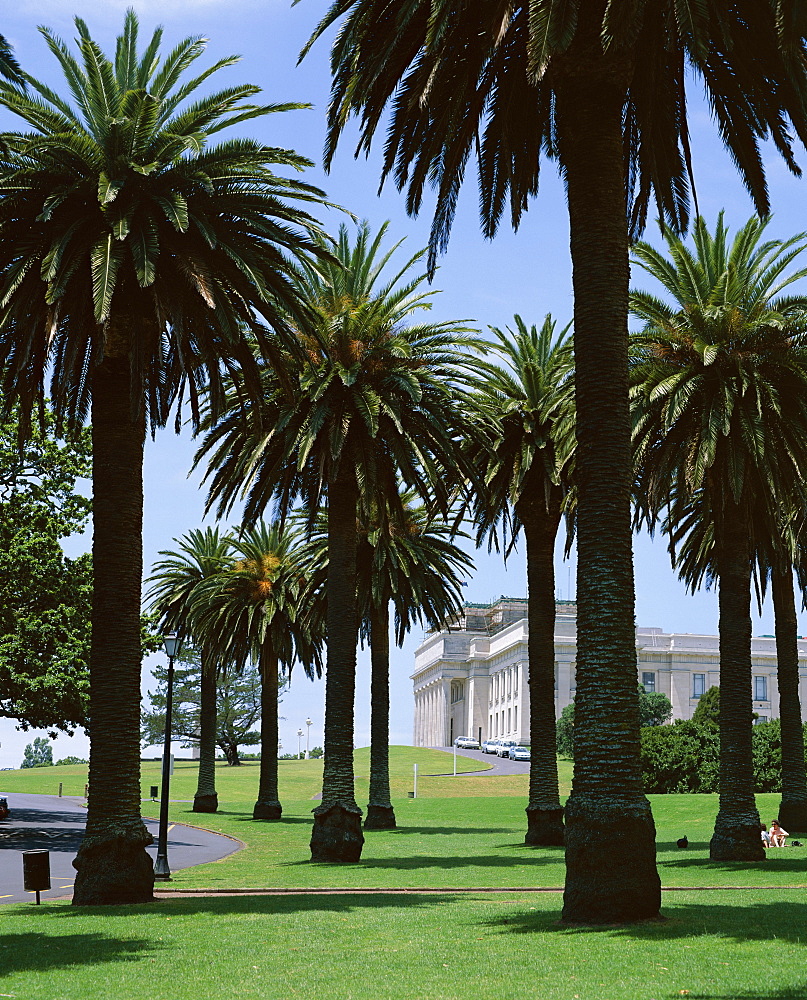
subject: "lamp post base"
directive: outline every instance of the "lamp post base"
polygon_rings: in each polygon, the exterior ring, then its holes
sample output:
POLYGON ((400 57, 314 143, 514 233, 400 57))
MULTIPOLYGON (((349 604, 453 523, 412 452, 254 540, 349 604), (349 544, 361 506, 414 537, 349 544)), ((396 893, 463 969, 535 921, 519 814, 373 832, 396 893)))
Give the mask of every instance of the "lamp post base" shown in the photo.
POLYGON ((168 863, 167 858, 163 856, 158 856, 155 861, 154 868, 154 877, 155 881, 171 881, 171 872, 168 863))

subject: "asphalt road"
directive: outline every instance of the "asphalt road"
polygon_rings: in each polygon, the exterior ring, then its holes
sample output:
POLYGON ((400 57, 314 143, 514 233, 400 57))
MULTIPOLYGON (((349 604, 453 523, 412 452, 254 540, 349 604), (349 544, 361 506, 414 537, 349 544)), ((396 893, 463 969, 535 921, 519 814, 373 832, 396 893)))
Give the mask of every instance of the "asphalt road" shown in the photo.
MULTIPOLYGON (((83 836, 86 814, 82 799, 40 795, 9 793, 7 797, 11 814, 6 820, 0 820, 0 904, 35 900, 35 894, 23 890, 22 851, 48 850, 50 854, 51 889, 40 894, 43 900, 71 895, 76 873, 72 863, 83 836)), ((177 824, 168 827, 168 856, 171 869, 176 870, 221 859, 240 848, 237 842, 213 833, 177 824)), ((145 819, 145 823, 156 842, 147 849, 153 859, 156 854, 157 820, 145 819)))
MULTIPOLYGON (((529 773, 530 765, 529 761, 515 761, 508 758, 501 758, 494 754, 486 754, 476 750, 457 749, 457 755, 480 761, 480 767, 488 767, 488 769, 477 772, 462 772, 469 777, 476 774, 491 776, 495 775, 524 774, 529 773)), ((453 753, 453 747, 435 747, 449 754, 453 753)))

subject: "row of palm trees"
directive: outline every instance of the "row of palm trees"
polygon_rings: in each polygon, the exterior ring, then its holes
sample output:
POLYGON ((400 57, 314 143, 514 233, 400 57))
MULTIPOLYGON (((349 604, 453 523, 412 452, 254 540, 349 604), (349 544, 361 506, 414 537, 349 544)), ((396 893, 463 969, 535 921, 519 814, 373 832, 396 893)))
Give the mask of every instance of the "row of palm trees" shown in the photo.
MULTIPOLYGON (((716 556, 715 500, 704 503, 693 475, 707 476, 712 491, 731 489, 730 472, 749 464, 741 455, 752 443, 757 450, 750 465, 765 478, 756 480, 746 471, 746 491, 761 512, 772 498, 777 531, 771 536, 769 522, 740 523, 740 538, 762 532, 769 563, 757 570, 763 586, 772 567, 789 567, 799 548, 781 546, 781 503, 800 494, 799 448, 805 448, 804 396, 792 379, 807 377, 803 362, 807 299, 780 294, 807 271, 785 271, 803 247, 803 239, 761 242, 765 225, 752 219, 729 245, 721 217, 714 235, 697 219, 694 256, 674 234, 667 230, 670 259, 643 243, 636 246, 636 261, 663 284, 676 305, 669 307, 648 293, 632 292, 632 311, 647 324, 633 339, 631 376, 634 387, 637 522, 654 526, 665 510, 664 530, 671 536, 673 556, 685 540, 676 564, 694 588, 708 572, 727 590, 726 573, 716 556), (790 478, 783 478, 782 457, 766 459, 787 438, 790 478), (749 412, 769 422, 753 435, 743 423, 749 412), (709 447, 723 455, 724 468, 709 447)), ((526 544, 530 603, 530 673, 532 758, 526 843, 563 844, 564 832, 554 752, 554 547, 564 509, 573 529, 576 496, 572 359, 565 330, 558 338, 550 316, 539 331, 516 316, 516 331, 495 331, 491 350, 501 363, 478 360, 466 400, 476 430, 462 445, 472 480, 465 502, 482 541, 510 550, 523 526, 526 544)), ((387 550, 410 530, 375 499, 369 528, 357 513, 360 541, 356 592, 375 595, 362 613, 373 651, 373 687, 384 694, 373 699, 373 757, 381 795, 368 826, 394 819, 386 773, 389 601, 394 600, 400 623, 423 602, 444 594, 440 574, 413 592, 405 574, 388 572, 402 557, 387 550)), ((750 616, 743 650, 737 650, 737 624, 721 613, 722 683, 727 706, 722 732, 723 792, 711 853, 715 860, 762 859, 753 791, 750 743, 751 705, 750 616)), ((260 436, 248 437, 241 407, 211 429, 199 455, 216 454, 209 471, 231 507, 235 496, 250 494, 253 517, 267 501, 275 473, 265 462, 268 447, 260 436), (222 471, 224 465, 255 470, 252 481, 222 471)), ((785 792, 781 810, 795 829, 805 826, 804 755, 797 690, 798 666, 793 612, 792 643, 782 641, 782 659, 792 644, 791 671, 783 664, 782 715, 792 714, 797 725, 785 728, 785 792)), ((380 245, 361 227, 354 248, 343 231, 337 256, 355 272, 364 270, 380 245)), ((331 851, 320 853, 314 838, 314 857, 355 860, 361 852, 355 836, 345 836, 349 848, 337 847, 331 821, 331 851)), ((326 565, 329 541, 327 518, 320 514, 314 541, 322 565, 326 565)), ((320 410, 322 431, 351 411, 343 389, 340 408, 320 410)), ((443 624, 456 606, 448 603, 426 616, 428 624, 443 624)), ((748 590, 752 565, 738 550, 748 590)), ((324 354, 312 361, 327 371, 335 362, 324 354)), ((383 351, 368 355, 375 375, 383 351)), ((366 388, 357 376, 354 391, 361 400, 366 388)), ((348 337, 351 320, 343 315, 341 329, 348 337)), ((294 391, 302 402, 307 390, 299 384, 294 391)), ((268 382, 265 406, 273 406, 268 382)), ((371 284, 361 294, 372 298, 371 284)), ((352 770, 343 780, 352 786, 352 770)))
MULTIPOLYGON (((371 323, 373 308, 358 302, 327 316, 299 293, 310 282, 336 287, 332 249, 303 205, 322 204, 323 192, 275 172, 307 165, 298 155, 245 140, 216 142, 221 128, 293 106, 254 105, 255 87, 229 88, 189 104, 187 100, 227 59, 189 78, 204 43, 191 37, 160 61, 158 31, 139 53, 136 18, 129 12, 114 59, 107 59, 78 19, 78 57, 46 29, 43 36, 64 72, 69 99, 27 75, 0 81, 0 105, 27 122, 31 132, 4 134, 0 156, 0 381, 4 404, 34 415, 48 384, 59 421, 77 426, 92 411, 94 455, 94 559, 92 747, 87 835, 77 859, 76 903, 136 901, 151 897, 151 871, 140 814, 137 758, 143 435, 166 423, 172 406, 187 401, 192 419, 218 433, 217 417, 236 404, 261 461, 215 472, 212 501, 227 509, 240 492, 226 481, 247 483, 247 508, 300 498, 312 512, 327 498, 329 532, 326 786, 314 838, 326 854, 354 836, 359 818, 352 792, 352 708, 357 622, 354 576, 359 500, 381 484, 395 511, 400 509, 398 476, 444 514, 453 498, 440 469, 475 475, 460 441, 471 436, 460 379, 469 367, 467 344, 455 345, 456 329, 437 329, 414 342, 393 328, 382 341, 347 336, 345 319, 371 323), (324 432, 324 411, 342 416, 324 432)), ((623 12, 601 0, 493 7, 424 2, 383 9, 365 0, 338 1, 320 27, 347 18, 334 46, 329 156, 351 114, 361 114, 362 148, 368 148, 388 101, 395 100, 385 162, 417 211, 427 179, 439 188, 431 257, 445 245, 468 155, 478 155, 484 225, 492 236, 508 196, 515 224, 536 191, 541 153, 559 162, 568 189, 574 293, 576 530, 580 565, 577 720, 582 737, 566 819, 567 875, 564 915, 567 920, 610 921, 655 916, 660 902, 652 816, 641 786, 636 698, 630 503, 632 488, 627 336, 629 223, 640 231, 652 191, 667 221, 685 226, 690 159, 685 106, 688 66, 705 81, 726 141, 761 211, 768 209, 758 142, 769 135, 793 169, 791 134, 807 136, 803 29, 788 0, 719 5, 638 4, 623 12)))

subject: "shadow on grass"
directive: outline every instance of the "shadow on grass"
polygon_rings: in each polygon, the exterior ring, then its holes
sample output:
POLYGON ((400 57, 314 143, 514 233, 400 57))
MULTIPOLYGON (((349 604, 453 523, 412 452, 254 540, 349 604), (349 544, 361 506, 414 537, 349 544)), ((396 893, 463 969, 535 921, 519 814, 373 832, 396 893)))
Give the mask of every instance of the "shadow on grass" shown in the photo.
POLYGON ((665 900, 662 907, 663 919, 620 925, 572 925, 560 923, 556 914, 535 910, 516 912, 484 922, 486 926, 501 929, 503 933, 555 933, 565 935, 581 935, 602 934, 638 940, 677 940, 710 936, 724 940, 731 939, 737 942, 778 940, 807 945, 807 903, 783 902, 736 904, 730 903, 669 902, 665 900))
MULTIPOLYGON (((337 890, 334 894, 321 893, 300 895, 203 897, 163 899, 150 904, 107 907, 85 907, 61 906, 32 908, 14 907, 3 914, 5 918, 23 917, 30 920, 45 921, 59 921, 85 917, 127 917, 139 915, 169 915, 173 917, 206 915, 273 915, 326 912, 341 914, 353 911, 394 908, 405 909, 426 909, 457 902, 461 897, 451 893, 436 893, 401 892, 349 895, 337 890)), ((123 960, 135 959, 138 951, 169 946, 147 940, 135 939, 121 940, 100 935, 73 935, 77 945, 87 949, 86 959, 78 946, 72 962, 104 960, 104 949, 108 944, 112 961, 115 957, 113 946, 117 945, 123 960), (98 943, 98 951, 90 954, 90 946, 95 938, 98 943)), ((22 936, 37 940, 29 951, 48 950, 50 941, 63 942, 69 938, 58 930, 52 936, 33 933, 22 936)), ((5 971, 5 951, 0 945, 0 967, 5 971)), ((5 926, 3 943, 13 940, 5 935, 9 925, 5 926)), ((16 944, 8 944, 8 950, 16 948, 16 944)))
MULTIPOLYGON (((99 933, 69 934, 50 934, 31 932, 14 934, 6 923, 0 948, 0 982, 5 976, 25 972, 40 972, 80 965, 98 965, 103 963, 140 961, 163 947, 160 943, 143 938, 120 938, 99 933)), ((35 913, 52 917, 55 911, 42 908, 35 913)), ((10 912, 19 915, 31 916, 31 911, 10 912)))
POLYGON ((525 848, 523 859, 515 859, 511 856, 488 855, 458 856, 425 856, 386 858, 364 858, 354 865, 346 864, 314 863, 307 859, 278 863, 279 868, 309 867, 313 864, 317 866, 342 870, 354 867, 364 870, 385 870, 408 871, 424 869, 440 869, 447 870, 473 868, 508 869, 522 864, 531 866, 558 865, 557 857, 537 857, 531 853, 532 848, 525 848))
POLYGON ((407 825, 387 831, 368 831, 372 832, 386 832, 398 835, 415 834, 463 835, 468 834, 508 834, 512 832, 510 827, 505 828, 450 826, 437 827, 433 826, 413 826, 407 825))
MULTIPOLYGON (((227 817, 236 822, 241 822, 258 825, 265 824, 270 824, 279 826, 295 824, 303 824, 312 825, 313 821, 311 818, 295 816, 283 816, 278 820, 254 820, 251 812, 223 810, 219 809, 216 814, 209 814, 214 817, 219 816, 227 817)), ((188 813, 188 815, 200 815, 188 813)))

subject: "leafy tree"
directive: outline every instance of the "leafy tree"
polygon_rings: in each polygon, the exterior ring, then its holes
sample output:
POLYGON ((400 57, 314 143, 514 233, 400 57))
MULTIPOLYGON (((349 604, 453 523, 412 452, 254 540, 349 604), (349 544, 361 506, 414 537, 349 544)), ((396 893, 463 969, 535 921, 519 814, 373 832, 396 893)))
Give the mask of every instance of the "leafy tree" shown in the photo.
POLYGON ((33 743, 26 746, 24 752, 24 757, 20 767, 23 768, 33 768, 53 766, 52 746, 49 740, 43 737, 39 737, 34 739, 33 743))
POLYGON ((712 234, 701 217, 695 221, 692 250, 667 227, 663 231, 667 255, 642 242, 633 249, 638 265, 661 284, 672 303, 645 292, 631 292, 631 309, 646 325, 636 339, 637 356, 633 371, 638 503, 651 529, 662 520, 679 573, 694 591, 703 580, 719 580, 721 803, 709 851, 714 861, 764 859, 753 792, 751 658, 751 578, 754 559, 759 552, 777 550, 784 500, 804 499, 803 474, 807 466, 807 296, 782 294, 792 283, 807 276, 807 268, 787 270, 807 245, 807 233, 784 240, 763 240, 766 223, 752 217, 730 242, 721 215, 712 234))
POLYGON ((643 727, 664 725, 671 720, 673 708, 669 699, 663 692, 646 692, 642 684, 639 684, 639 710, 641 726, 643 727))
POLYGON ((222 128, 299 106, 254 104, 257 87, 245 85, 210 91, 206 85, 213 74, 236 61, 230 56, 192 77, 187 71, 204 52, 206 41, 195 36, 181 41, 165 59, 159 59, 161 28, 139 52, 137 17, 129 10, 112 60, 103 53, 80 18, 76 18, 78 56, 46 27, 41 33, 66 78, 67 98, 25 73, 24 85, 0 80, 0 105, 24 121, 32 131, 0 135, 6 148, 0 175, 0 393, 6 413, 17 402, 24 422, 35 413, 48 385, 58 425, 79 428, 91 413, 93 458, 93 570, 90 794, 85 838, 76 859, 75 905, 151 901, 154 866, 144 847, 152 840, 140 817, 139 746, 141 644, 139 615, 142 566, 142 468, 145 431, 165 425, 173 402, 187 397, 195 423, 202 388, 212 412, 221 405, 227 370, 237 367, 248 391, 258 392, 258 371, 250 340, 268 345, 254 317, 285 331, 285 315, 301 318, 304 312, 289 276, 293 256, 322 253, 309 237, 317 226, 298 203, 319 201, 322 193, 302 182, 279 177, 274 170, 310 165, 294 153, 241 138, 215 143, 222 128), (205 95, 192 103, 188 100, 205 84, 205 95))
POLYGON ((575 708, 574 701, 573 701, 564 707, 556 724, 556 745, 557 753, 565 757, 574 759, 574 726, 575 708))
POLYGON ((712 725, 701 725, 693 719, 674 724, 642 728, 641 751, 644 787, 647 794, 668 793, 713 793, 719 790, 719 742, 717 730, 712 725))
POLYGON ((62 553, 62 538, 85 530, 91 502, 76 492, 77 479, 90 476, 89 431, 85 431, 70 445, 55 438, 52 416, 46 410, 43 423, 27 441, 21 443, 17 419, 0 424, 0 716, 17 719, 22 727, 73 730, 74 726, 85 725, 89 688, 90 613, 92 590, 92 563, 88 554, 71 560, 62 553))
POLYGON ((199 770, 193 806, 193 812, 217 812, 218 801, 215 783, 216 711, 216 684, 215 655, 193 633, 191 618, 194 592, 202 581, 223 570, 228 563, 232 541, 216 527, 194 530, 177 540, 178 551, 167 550, 159 552, 163 559, 156 563, 147 582, 152 585, 145 598, 160 616, 164 629, 188 637, 199 645, 201 662, 200 691, 199 752, 199 770))
POLYGON ((310 757, 313 759, 319 759, 324 756, 323 748, 319 747, 314 747, 310 752, 310 757))
POLYGON ((320 671, 320 649, 322 642, 322 618, 310 593, 304 588, 306 567, 295 547, 296 539, 293 532, 283 530, 278 523, 259 522, 256 526, 243 529, 232 541, 233 557, 224 569, 205 578, 194 590, 190 617, 191 629, 222 669, 241 671, 251 662, 257 666, 261 682, 261 762, 258 794, 252 819, 279 820, 282 814, 278 788, 277 750, 278 746, 278 691, 282 678, 288 682, 295 661, 300 661, 311 678, 320 671))
MULTIPOLYGON (((218 675, 214 671, 215 689, 214 706, 216 710, 214 734, 215 743, 224 755, 229 765, 237 767, 240 763, 239 747, 260 744, 260 733, 254 729, 261 716, 260 674, 254 667, 248 664, 242 673, 224 672, 218 675)), ((172 713, 172 736, 183 741, 184 746, 199 746, 201 741, 202 714, 204 710, 202 689, 203 673, 200 654, 189 646, 185 646, 177 660, 174 684, 174 705, 172 713)), ((157 666, 152 671, 158 683, 157 690, 149 692, 150 710, 143 712, 141 738, 145 745, 161 745, 164 738, 167 667, 157 666)))
POLYGON ((534 325, 528 328, 520 316, 515 317, 516 330, 491 328, 495 339, 490 349, 498 363, 480 363, 481 373, 474 379, 475 401, 482 415, 480 430, 467 443, 482 484, 471 501, 480 539, 486 536, 498 547, 498 529, 505 534, 505 556, 512 548, 522 530, 525 538, 529 603, 528 642, 531 759, 526 844, 557 845, 564 844, 563 811, 560 803, 556 754, 554 675, 555 578, 554 573, 555 543, 564 505, 569 501, 574 449, 574 380, 568 326, 555 336, 555 321, 548 314, 540 330, 534 325))
POLYGON ((720 688, 717 686, 712 686, 701 696, 696 707, 692 717, 692 721, 700 725, 710 724, 719 727, 720 721, 720 688))
POLYGON ((458 382, 468 360, 468 327, 456 322, 412 323, 412 315, 429 307, 432 293, 420 290, 427 275, 413 272, 426 251, 415 254, 388 278, 385 271, 400 243, 382 252, 386 223, 374 237, 364 222, 352 240, 347 227, 341 226, 333 263, 299 270, 298 291, 315 316, 310 330, 299 333, 306 360, 290 354, 282 376, 266 368, 262 405, 250 405, 236 385, 229 414, 207 435, 198 458, 208 456, 212 480, 209 501, 222 513, 245 496, 244 517, 250 523, 272 504, 284 512, 300 497, 312 521, 327 496, 328 519, 327 644, 325 739, 322 804, 315 809, 311 858, 320 861, 358 861, 362 850, 361 811, 355 801, 353 769, 355 671, 358 628, 356 576, 357 518, 382 492, 393 509, 400 508, 399 487, 431 500, 437 510, 448 510, 456 477, 467 468, 457 443, 467 427, 458 382))
POLYGON ((74 756, 69 756, 64 758, 63 758, 56 761, 56 766, 65 765, 81 765, 89 762, 85 759, 74 756))

